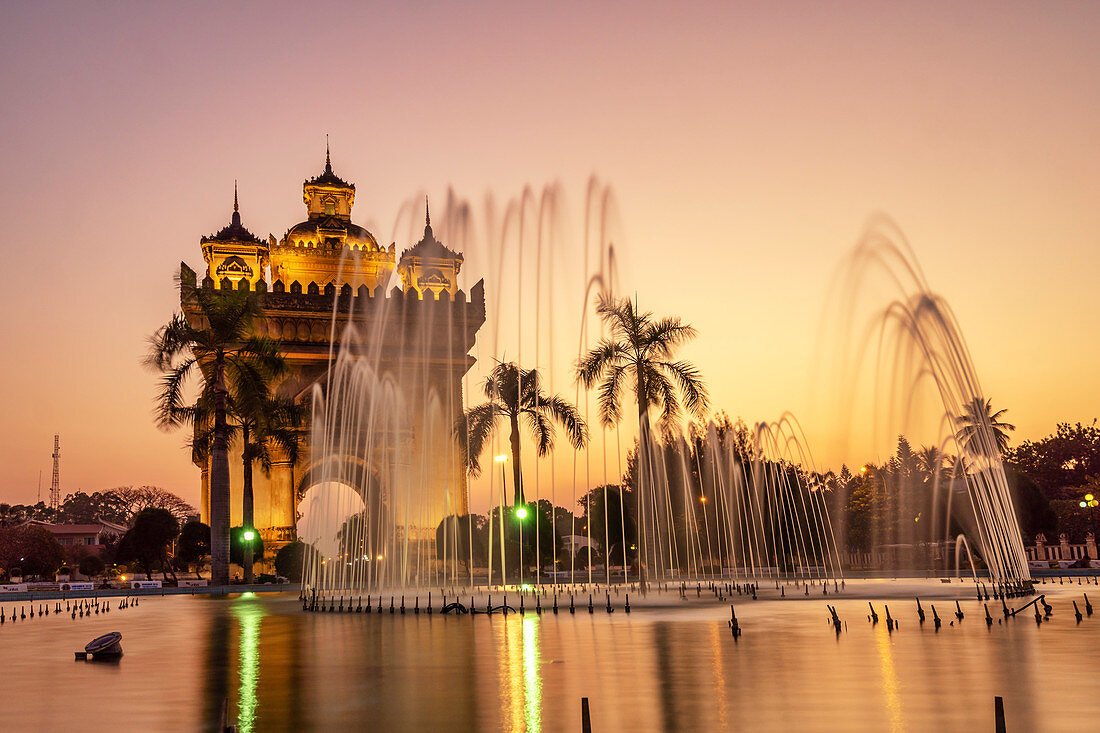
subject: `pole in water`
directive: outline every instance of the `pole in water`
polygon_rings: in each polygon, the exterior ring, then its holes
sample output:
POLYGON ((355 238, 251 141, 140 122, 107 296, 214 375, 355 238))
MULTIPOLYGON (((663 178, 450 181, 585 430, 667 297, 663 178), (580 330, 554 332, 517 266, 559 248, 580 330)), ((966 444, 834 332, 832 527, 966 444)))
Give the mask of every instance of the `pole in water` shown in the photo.
POLYGON ((1006 724, 1003 699, 1001 696, 995 696, 994 701, 995 727, 996 733, 1006 733, 1006 724))
POLYGON ((586 697, 581 697, 582 733, 591 733, 592 730, 591 725, 589 703, 589 699, 586 697))
POLYGON ((916 599, 917 605, 917 610, 919 622, 923 624, 925 620, 925 613, 920 602, 919 597, 916 599))

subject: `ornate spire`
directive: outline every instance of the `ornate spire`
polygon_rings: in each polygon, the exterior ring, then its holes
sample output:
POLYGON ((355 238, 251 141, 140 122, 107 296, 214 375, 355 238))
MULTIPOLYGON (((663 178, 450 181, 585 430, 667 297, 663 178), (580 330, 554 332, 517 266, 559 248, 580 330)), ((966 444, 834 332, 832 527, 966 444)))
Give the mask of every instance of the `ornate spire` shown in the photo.
POLYGON ((330 159, 330 155, 329 136, 326 132, 326 160, 325 173, 332 173, 332 169, 330 159))
POLYGON ((428 200, 428 196, 426 194, 425 199, 425 211, 426 215, 425 224, 425 232, 428 233, 431 231, 430 216, 429 204, 428 200))
POLYGON ((234 185, 234 201, 232 219, 231 218, 232 224, 240 226, 241 220, 239 211, 237 185, 237 181, 235 178, 234 185))

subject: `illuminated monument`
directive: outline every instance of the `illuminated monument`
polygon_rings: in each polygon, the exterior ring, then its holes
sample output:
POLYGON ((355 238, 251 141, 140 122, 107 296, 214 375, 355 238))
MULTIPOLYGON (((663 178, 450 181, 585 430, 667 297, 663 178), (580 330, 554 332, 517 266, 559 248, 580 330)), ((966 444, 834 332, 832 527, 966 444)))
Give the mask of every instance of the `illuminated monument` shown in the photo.
MULTIPOLYGON (((331 359, 343 349, 360 352, 401 393, 402 425, 384 444, 401 446, 402 462, 414 464, 403 475, 404 487, 380 486, 383 501, 391 492, 415 490, 435 498, 420 524, 433 528, 445 513, 467 513, 467 486, 458 449, 450 434, 462 406, 462 377, 475 361, 468 355, 485 315, 483 282, 473 286, 469 298, 458 288, 457 277, 464 258, 437 241, 427 218, 423 238, 395 259, 395 243, 383 248, 368 230, 350 221, 356 187, 335 175, 327 154, 323 172, 302 185, 308 218, 289 228, 281 240, 262 241, 242 225, 235 194, 231 224, 200 241, 207 272, 200 282, 189 266, 181 263, 181 307, 190 320, 198 318, 194 288, 248 290, 260 293, 265 317, 255 328, 278 342, 291 371, 278 390, 310 408, 315 389, 325 389, 331 359), (349 344, 340 339, 348 325, 366 337, 349 344), (401 283, 387 292, 395 265, 401 283)), ((275 460, 268 475, 254 470, 254 523, 269 546, 293 539, 300 500, 322 481, 322 462, 309 443, 309 427, 305 427, 303 449, 296 463, 275 460)), ((230 446, 231 524, 240 525, 242 518, 242 463, 240 444, 230 446)), ((209 519, 209 463, 200 460, 202 521, 209 519)), ((380 456, 340 455, 344 463, 370 467, 380 456)), ((366 498, 368 487, 356 485, 355 490, 366 498)))

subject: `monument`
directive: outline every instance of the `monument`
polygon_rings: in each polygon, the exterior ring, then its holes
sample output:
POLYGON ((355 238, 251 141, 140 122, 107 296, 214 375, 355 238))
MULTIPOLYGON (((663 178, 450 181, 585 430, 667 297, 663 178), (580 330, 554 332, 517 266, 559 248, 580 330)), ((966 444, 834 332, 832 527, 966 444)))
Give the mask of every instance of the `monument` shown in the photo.
MULTIPOLYGON (((231 223, 200 241, 207 272, 202 278, 181 262, 180 292, 182 312, 194 323, 199 316, 194 296, 196 288, 257 292, 265 315, 255 330, 276 340, 290 367, 277 392, 310 409, 316 391, 324 392, 331 362, 345 349, 359 350, 403 395, 402 435, 391 436, 386 445, 402 444, 402 453, 420 464, 414 479, 439 508, 423 520, 432 527, 446 513, 467 513, 467 485, 459 450, 452 436, 453 426, 462 409, 462 378, 475 361, 469 354, 485 315, 484 285, 479 280, 468 296, 457 287, 463 257, 435 238, 427 211, 423 237, 396 257, 396 243, 382 246, 371 232, 351 221, 356 187, 335 174, 328 151, 323 171, 302 184, 307 219, 290 227, 281 239, 262 240, 243 226, 235 189, 231 223), (368 337, 344 342, 341 337, 349 325, 368 337), (388 291, 395 268, 399 279, 388 291)), ((297 462, 277 456, 268 473, 254 471, 254 524, 268 548, 294 540, 299 503, 322 480, 318 454, 310 444, 311 430, 307 419, 297 462)), ((231 524, 240 525, 242 518, 242 456, 240 444, 230 446, 231 524)), ((200 458, 202 520, 209 521, 209 460, 200 458)), ((369 467, 375 456, 349 455, 340 460, 369 467)), ((393 487, 379 488, 384 501, 393 487)), ((354 486, 355 490, 366 497, 367 486, 354 486)))

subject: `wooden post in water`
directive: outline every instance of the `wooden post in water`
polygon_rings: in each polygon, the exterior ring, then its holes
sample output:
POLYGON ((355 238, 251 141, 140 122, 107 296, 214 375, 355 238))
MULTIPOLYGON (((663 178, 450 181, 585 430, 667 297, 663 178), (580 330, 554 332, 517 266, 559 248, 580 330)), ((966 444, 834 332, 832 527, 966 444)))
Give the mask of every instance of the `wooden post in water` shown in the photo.
POLYGON ((995 696, 994 700, 995 714, 995 729, 996 733, 1006 733, 1006 725, 1003 698, 1000 696, 995 696))
POLYGON ((586 697, 581 697, 581 704, 582 728, 582 733, 591 733, 591 725, 589 705, 589 699, 586 697))

